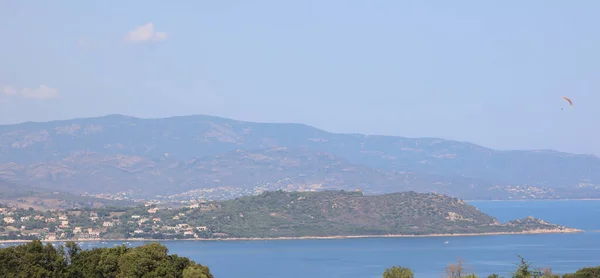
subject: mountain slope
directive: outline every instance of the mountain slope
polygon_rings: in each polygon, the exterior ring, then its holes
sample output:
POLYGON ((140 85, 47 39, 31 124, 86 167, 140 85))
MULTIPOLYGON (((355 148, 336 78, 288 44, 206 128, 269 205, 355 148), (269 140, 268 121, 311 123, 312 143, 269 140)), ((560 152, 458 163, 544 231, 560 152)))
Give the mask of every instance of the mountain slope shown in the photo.
POLYGON ((266 190, 286 189, 291 190, 350 190, 361 189, 368 194, 386 193, 410 190, 421 192, 437 192, 471 198, 488 198, 489 188, 494 184, 463 177, 446 177, 410 172, 388 172, 350 163, 346 160, 327 153, 281 147, 255 150, 238 150, 217 155, 198 158, 183 163, 171 159, 151 160, 143 157, 119 155, 105 156, 95 153, 79 153, 63 160, 22 166, 12 163, 2 171, 8 178, 34 184, 46 189, 53 189, 79 193, 113 193, 126 192, 147 198, 157 195, 180 195, 186 199, 204 196, 193 193, 204 190, 238 192, 230 197, 259 193, 266 190))
MULTIPOLYGON (((252 123, 202 115, 154 119, 141 119, 119 115, 102 117, 0 126, 0 177, 26 181, 30 184, 76 192, 98 189, 114 192, 144 189, 149 193, 165 195, 185 193, 190 190, 218 187, 246 191, 282 180, 314 175, 313 179, 305 178, 307 183, 319 184, 345 180, 342 188, 363 187, 376 192, 387 192, 391 189, 409 190, 422 183, 406 184, 398 177, 407 172, 434 183, 451 184, 451 186, 438 186, 433 190, 465 196, 473 186, 483 188, 513 186, 525 186, 524 191, 565 192, 574 187, 585 196, 594 193, 600 185, 600 157, 585 155, 578 155, 549 151, 498 151, 468 143, 432 138, 412 138, 331 133, 301 124, 252 123), (307 154, 285 154, 310 166, 300 169, 282 168, 283 161, 238 160, 232 153, 239 151, 267 152, 281 147, 298 150, 307 154), (319 153, 343 162, 345 167, 363 167, 349 174, 331 165, 325 171, 323 163, 317 165, 312 159, 319 159, 319 153)), ((511 194, 503 190, 490 190, 478 198, 499 194, 505 197, 511 194)))

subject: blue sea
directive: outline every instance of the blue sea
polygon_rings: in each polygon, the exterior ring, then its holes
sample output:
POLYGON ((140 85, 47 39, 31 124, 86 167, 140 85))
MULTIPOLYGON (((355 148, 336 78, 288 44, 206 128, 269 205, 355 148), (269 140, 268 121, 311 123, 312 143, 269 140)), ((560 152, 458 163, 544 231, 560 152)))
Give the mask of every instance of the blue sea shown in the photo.
MULTIPOLYGON (((485 277, 491 273, 497 273, 508 277, 519 261, 518 254, 539 267, 550 267, 557 273, 573 272, 582 267, 600 265, 600 233, 595 231, 600 229, 600 201, 474 201, 468 202, 484 212, 496 217, 502 222, 525 217, 530 215, 554 223, 585 230, 585 233, 570 234, 516 235, 415 238, 334 239, 330 240, 233 241, 198 242, 182 241, 162 242, 173 252, 209 266, 216 278, 260 277, 265 278, 292 278, 311 277, 315 278, 358 277, 372 278, 381 277, 385 269, 394 265, 400 265, 414 269, 416 277, 439 278, 446 266, 460 258, 465 261, 465 265, 481 277, 485 277)), ((123 242, 85 243, 84 247, 112 246, 123 242)), ((136 246, 144 242, 131 242, 127 245, 136 246)))

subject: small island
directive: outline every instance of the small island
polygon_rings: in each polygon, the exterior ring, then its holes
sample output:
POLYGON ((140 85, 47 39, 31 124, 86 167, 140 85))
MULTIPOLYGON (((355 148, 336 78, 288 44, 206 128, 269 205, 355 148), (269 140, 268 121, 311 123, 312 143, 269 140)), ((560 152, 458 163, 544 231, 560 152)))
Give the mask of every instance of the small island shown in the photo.
POLYGON ((359 191, 286 192, 281 190, 265 192, 256 196, 247 196, 232 200, 199 202, 179 208, 163 207, 149 203, 139 207, 105 208, 97 209, 85 208, 60 211, 38 211, 31 209, 0 208, 2 226, 0 240, 24 240, 39 239, 48 241, 57 240, 172 240, 178 239, 201 240, 295 239, 306 238, 400 237, 487 235, 541 233, 570 233, 583 231, 550 223, 531 217, 503 223, 459 199, 440 194, 407 192, 378 195, 365 195, 359 191))

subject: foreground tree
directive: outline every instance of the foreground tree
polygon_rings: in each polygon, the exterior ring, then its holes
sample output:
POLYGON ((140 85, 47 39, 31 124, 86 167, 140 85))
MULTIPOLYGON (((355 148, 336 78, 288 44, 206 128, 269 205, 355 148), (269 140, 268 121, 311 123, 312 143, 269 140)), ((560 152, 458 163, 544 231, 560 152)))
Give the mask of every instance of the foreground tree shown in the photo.
POLYGON ((541 269, 542 277, 547 278, 561 278, 561 275, 555 274, 553 273, 551 268, 543 268, 541 269))
POLYGON ((112 248, 96 248, 89 250, 85 250, 77 253, 73 256, 69 271, 71 277, 116 277, 119 270, 118 262, 120 257, 124 255, 128 250, 125 246, 117 246, 112 248))
POLYGON ((35 278, 40 277, 64 277, 67 266, 63 248, 56 249, 50 244, 43 245, 39 239, 26 244, 0 249, 0 277, 30 277, 35 278))
MULTIPOLYGON (((509 277, 514 278, 592 278, 600 278, 600 266, 596 267, 590 267, 582 268, 571 274, 565 274, 561 275, 553 273, 551 268, 532 269, 531 264, 522 257, 518 255, 520 261, 517 265, 515 272, 509 277)), ((478 278, 474 273, 467 273, 463 260, 459 259, 457 263, 448 265, 445 270, 445 272, 441 277, 456 278, 478 278)), ((414 277, 413 271, 408 268, 403 268, 398 266, 386 270, 383 277, 385 278, 408 277, 414 277)), ((491 274, 486 277, 489 278, 503 278, 497 274, 491 274)))
POLYGON ((445 272, 447 278, 477 278, 476 274, 471 273, 467 273, 466 267, 464 266, 464 262, 463 260, 459 258, 457 262, 458 263, 448 265, 448 267, 446 267, 445 272))
POLYGON ((208 267, 197 264, 187 258, 168 254, 168 248, 158 243, 153 243, 134 248, 128 248, 124 245, 111 248, 94 248, 90 250, 83 250, 76 244, 70 241, 66 245, 66 252, 62 245, 55 249, 51 244, 43 245, 38 239, 26 244, 0 249, 0 277, 31 277, 35 278, 58 277, 80 278, 125 277, 161 277, 178 278, 182 277, 191 278, 213 278, 208 267))
POLYGON ((575 273, 563 275, 563 278, 596 278, 600 277, 600 266, 596 266, 598 267, 588 267, 577 270, 575 273))
POLYGON ((183 272, 183 278, 215 278, 210 273, 208 267, 199 265, 198 264, 194 264, 185 268, 183 272))
POLYGON ((409 268, 402 267, 400 266, 393 266, 393 267, 386 269, 383 275, 383 278, 414 278, 414 274, 412 270, 409 268))
POLYGON ((517 266, 517 270, 513 273, 512 277, 515 278, 529 278, 533 275, 530 269, 531 263, 528 263, 522 256, 518 255, 520 262, 517 266))

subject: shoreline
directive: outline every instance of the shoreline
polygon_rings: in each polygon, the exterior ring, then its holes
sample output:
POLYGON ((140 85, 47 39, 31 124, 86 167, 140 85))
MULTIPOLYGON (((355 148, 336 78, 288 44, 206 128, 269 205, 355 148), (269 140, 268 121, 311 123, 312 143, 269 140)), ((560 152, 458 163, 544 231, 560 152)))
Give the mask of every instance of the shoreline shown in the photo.
MULTIPOLYGON (((233 238, 196 238, 174 239, 152 239, 134 238, 112 239, 75 239, 39 240, 44 243, 57 242, 62 242, 73 241, 78 243, 87 242, 142 242, 140 241, 157 242, 184 241, 263 241, 286 240, 321 240, 344 239, 375 238, 415 238, 438 237, 455 237, 478 236, 520 235, 554 234, 577 233, 584 233, 584 231, 578 229, 569 228, 565 229, 532 230, 519 232, 500 232, 478 233, 439 234, 416 235, 402 234, 372 235, 358 235, 336 236, 310 236, 288 237, 281 237, 265 238, 251 237, 243 238, 237 237, 233 238)), ((0 243, 25 243, 30 242, 33 240, 0 240, 0 243)))

